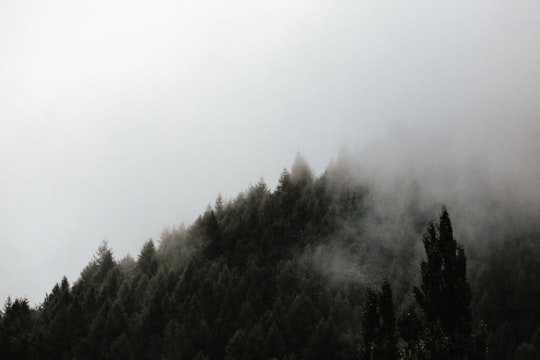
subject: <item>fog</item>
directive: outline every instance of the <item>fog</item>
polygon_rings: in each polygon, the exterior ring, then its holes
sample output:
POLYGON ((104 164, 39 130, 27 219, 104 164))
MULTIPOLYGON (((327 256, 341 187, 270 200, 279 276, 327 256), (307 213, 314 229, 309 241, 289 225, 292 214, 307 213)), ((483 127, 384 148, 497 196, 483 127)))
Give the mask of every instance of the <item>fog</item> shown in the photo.
POLYGON ((436 223, 443 207, 448 209, 452 220, 455 239, 463 245, 468 256, 469 277, 472 282, 480 276, 485 265, 505 240, 509 244, 524 238, 531 240, 540 230, 538 219, 540 215, 540 164, 537 159, 540 154, 540 147, 536 140, 538 127, 534 121, 516 121, 504 128, 506 132, 483 130, 480 137, 470 126, 461 126, 462 133, 457 134, 450 128, 425 126, 412 128, 400 125, 391 129, 386 137, 358 152, 343 150, 328 168, 326 175, 334 187, 356 190, 362 197, 360 209, 353 212, 352 216, 337 219, 340 225, 327 242, 317 246, 312 253, 319 270, 337 283, 350 282, 377 287, 384 277, 390 279, 401 304, 401 296, 411 296, 410 287, 419 281, 419 263, 425 256, 422 238, 430 221, 436 223))
POLYGON ((226 1, 27 1, 1 1, 0 6, 0 242, 0 302, 8 296, 25 296, 37 304, 63 275, 74 281, 104 238, 108 240, 118 259, 128 253, 135 256, 147 238, 158 239, 163 228, 191 223, 219 193, 229 199, 262 177, 273 188, 280 173, 300 150, 318 174, 345 148, 362 155, 363 175, 382 185, 409 171, 447 180, 454 189, 466 188, 481 163, 481 174, 495 190, 502 186, 533 207, 538 196, 540 112, 540 4, 533 1, 460 1, 444 2, 422 1, 226 1), (455 164, 464 172, 448 180, 455 164))

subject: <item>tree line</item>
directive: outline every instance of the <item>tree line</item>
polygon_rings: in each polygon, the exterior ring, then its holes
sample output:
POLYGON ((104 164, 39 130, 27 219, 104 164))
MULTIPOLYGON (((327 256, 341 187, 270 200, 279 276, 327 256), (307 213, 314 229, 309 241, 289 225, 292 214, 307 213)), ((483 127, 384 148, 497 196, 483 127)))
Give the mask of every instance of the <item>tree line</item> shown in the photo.
MULTIPOLYGON (((151 240, 147 241, 136 258, 125 257, 117 261, 107 243, 103 243, 73 285, 64 277, 38 307, 31 307, 25 298, 7 299, 0 317, 0 359, 308 359, 535 359, 539 350, 540 320, 532 292, 538 292, 539 282, 528 283, 531 288, 518 288, 518 295, 506 293, 514 276, 537 282, 538 267, 531 252, 518 270, 504 271, 513 257, 522 256, 534 243, 519 242, 521 249, 494 251, 492 267, 476 274, 472 287, 468 279, 465 249, 455 240, 448 210, 443 209, 437 222, 424 229, 423 242, 424 254, 413 265, 401 259, 418 239, 404 240, 401 248, 387 249, 355 232, 353 240, 344 229, 350 223, 360 224, 372 211, 368 203, 369 185, 345 181, 342 172, 329 170, 320 176, 314 176, 305 161, 297 161, 291 170, 282 171, 277 188, 272 192, 262 181, 228 202, 220 196, 190 227, 164 231, 158 246, 151 240), (370 269, 369 264, 385 273, 334 277, 327 253, 332 249, 343 249, 354 262, 353 269, 370 269)), ((410 214, 423 219, 426 214, 410 214)))

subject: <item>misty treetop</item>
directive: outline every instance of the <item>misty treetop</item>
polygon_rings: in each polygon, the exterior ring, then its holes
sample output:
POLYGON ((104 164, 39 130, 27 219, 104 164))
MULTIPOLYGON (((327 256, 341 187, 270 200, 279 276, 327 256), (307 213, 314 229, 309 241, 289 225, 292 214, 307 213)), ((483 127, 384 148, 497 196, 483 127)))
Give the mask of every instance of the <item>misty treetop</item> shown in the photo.
POLYGON ((159 244, 148 239, 136 258, 126 257, 117 261, 107 243, 103 243, 73 285, 64 277, 38 307, 31 307, 25 299, 7 300, 0 316, 0 359, 383 359, 536 359, 540 353, 540 312, 536 302, 540 293, 537 234, 533 229, 525 236, 500 243, 487 254, 465 257, 466 244, 456 241, 448 211, 443 208, 437 223, 426 224, 434 215, 432 208, 421 208, 416 200, 417 187, 403 206, 398 220, 381 215, 379 201, 371 184, 354 179, 345 163, 333 164, 323 175, 315 176, 306 161, 298 156, 292 168, 282 172, 276 189, 271 191, 262 180, 230 201, 220 197, 190 227, 164 231, 159 244))

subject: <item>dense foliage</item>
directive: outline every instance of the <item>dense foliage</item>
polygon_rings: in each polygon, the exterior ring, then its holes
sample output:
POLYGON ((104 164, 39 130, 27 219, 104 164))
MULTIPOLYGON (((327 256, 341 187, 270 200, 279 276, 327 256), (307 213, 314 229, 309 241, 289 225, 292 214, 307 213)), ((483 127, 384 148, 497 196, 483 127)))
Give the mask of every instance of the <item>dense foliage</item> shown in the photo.
MULTIPOLYGON (((25 299, 7 300, 0 317, 0 359, 399 359, 480 359, 486 356, 486 338, 489 346, 488 359, 535 359, 540 353, 540 312, 536 303, 540 292, 538 248, 532 235, 493 250, 489 264, 476 272, 474 286, 469 285, 464 247, 454 240, 449 214, 444 209, 437 225, 428 225, 424 238, 425 256, 414 251, 420 238, 406 237, 397 245, 382 242, 372 235, 373 223, 384 227, 384 219, 374 220, 376 211, 370 201, 369 187, 350 181, 342 169, 332 168, 315 178, 306 163, 299 158, 290 172, 284 169, 275 191, 270 191, 262 181, 229 202, 220 198, 187 229, 165 231, 158 246, 151 240, 145 243, 136 260, 128 256, 118 262, 105 242, 72 286, 64 277, 37 308, 32 308, 25 299)), ((426 214, 411 207, 409 215, 419 234, 424 230, 426 214)))

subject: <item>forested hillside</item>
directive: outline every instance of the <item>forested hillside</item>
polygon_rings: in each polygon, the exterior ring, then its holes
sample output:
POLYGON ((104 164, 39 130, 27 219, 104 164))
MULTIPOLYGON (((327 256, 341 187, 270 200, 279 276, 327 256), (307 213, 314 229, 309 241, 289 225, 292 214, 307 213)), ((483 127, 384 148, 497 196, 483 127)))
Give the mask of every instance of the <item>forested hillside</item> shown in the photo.
POLYGON ((72 284, 65 278, 55 285, 39 307, 32 308, 25 298, 8 299, 2 309, 0 321, 0 359, 492 359, 539 359, 540 353, 540 240, 538 231, 524 222, 519 231, 483 249, 474 244, 490 244, 490 239, 459 239, 451 219, 453 208, 445 209, 438 203, 424 208, 415 201, 422 188, 412 184, 407 195, 400 199, 387 198, 386 208, 398 210, 391 219, 385 217, 369 183, 356 178, 342 166, 333 164, 321 176, 315 176, 305 161, 298 158, 291 170, 284 170, 274 191, 261 181, 233 199, 218 198, 190 227, 166 230, 159 241, 147 241, 136 258, 115 256, 106 242, 101 245, 91 261, 72 284))

